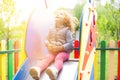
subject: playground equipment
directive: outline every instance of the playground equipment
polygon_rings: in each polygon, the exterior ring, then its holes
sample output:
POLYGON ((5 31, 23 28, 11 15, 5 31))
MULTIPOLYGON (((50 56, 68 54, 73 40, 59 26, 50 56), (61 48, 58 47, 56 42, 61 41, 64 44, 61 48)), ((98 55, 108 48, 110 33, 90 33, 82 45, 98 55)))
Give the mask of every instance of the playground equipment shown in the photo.
MULTIPOLYGON (((59 75, 58 78, 58 80, 64 80, 62 79, 68 80, 68 75, 69 77, 70 75, 69 80, 77 80, 75 79, 82 80, 89 80, 91 77, 91 80, 93 80, 92 76, 91 75, 94 57, 95 50, 96 34, 97 36, 96 27, 96 14, 94 6, 90 1, 88 4, 86 4, 83 10, 83 11, 80 24, 80 43, 79 47, 80 53, 79 65, 78 62, 79 61, 71 60, 67 61, 64 65, 63 69, 59 75), (72 67, 73 71, 71 69, 72 67), (66 70, 67 69, 69 70, 66 70), (70 72, 67 72, 68 71, 70 72), (79 74, 76 74, 77 73, 79 74)), ((34 65, 42 59, 44 59, 44 55, 48 53, 48 52, 44 44, 45 39, 49 29, 54 24, 54 20, 53 15, 48 11, 50 10, 37 11, 37 10, 33 12, 29 20, 27 29, 26 30, 25 48, 26 54, 27 54, 27 58, 23 65, 22 66, 19 70, 15 77, 12 79, 17 80, 31 80, 32 78, 29 74, 29 68, 33 65, 34 65)), ((44 75, 44 72, 43 73, 44 75)))
MULTIPOLYGON (((44 59, 44 54, 45 56, 48 52, 46 47, 45 46, 44 42, 46 38, 46 36, 48 33, 49 28, 53 26, 54 22, 54 19, 52 13, 51 14, 49 10, 46 10, 40 11, 37 10, 33 12, 29 20, 27 29, 26 30, 25 48, 25 49, 27 56, 27 58, 20 69, 19 70, 18 72, 13 79, 14 80, 32 80, 32 78, 29 74, 29 68, 34 65, 42 59, 44 59)), ((58 77, 58 80, 66 79, 66 80, 68 79, 68 75, 70 76, 69 79, 70 80, 75 80, 77 78, 77 74, 78 60, 77 61, 75 60, 68 60, 70 61, 65 62, 63 69, 60 73, 58 77), (67 74, 67 77, 66 75, 64 74, 68 73, 67 74), (70 71, 69 73, 66 71, 70 71), (70 69, 72 68, 73 70, 70 69)), ((44 72, 43 73, 44 75, 44 72)), ((42 76, 41 77, 42 79, 42 76)))
MULTIPOLYGON (((78 44, 79 41, 77 41, 77 46, 80 50, 80 60, 78 64, 78 60, 69 60, 66 62, 65 63, 63 69, 60 73, 58 77, 58 80, 100 80, 106 80, 105 78, 106 76, 105 74, 106 70, 105 65, 106 67, 106 50, 110 50, 110 61, 108 71, 109 71, 108 78, 107 80, 109 79, 114 79, 113 68, 114 64, 113 59, 113 50, 118 50, 118 65, 117 63, 118 69, 117 80, 120 80, 120 41, 118 41, 118 47, 117 49, 113 48, 114 43, 115 42, 111 41, 110 46, 110 48, 106 48, 106 42, 104 41, 101 42, 101 48, 102 49, 98 48, 96 50, 101 50, 101 54, 100 63, 98 63, 98 54, 96 55, 94 54, 95 50, 95 46, 96 32, 96 13, 94 9, 94 6, 90 4, 89 4, 84 7, 83 13, 81 18, 80 27, 81 28, 80 46, 78 44), (98 77, 98 64, 100 64, 100 77, 98 77), (94 67, 93 66, 93 62, 94 56, 96 56, 95 58, 94 67), (93 69, 93 67, 94 68, 94 72, 93 69), (78 69, 79 67, 79 71, 78 69)), ((27 55, 27 57, 20 69, 18 70, 16 74, 13 78, 13 80, 32 80, 31 76, 29 74, 29 67, 33 65, 38 61, 41 59, 43 59, 45 54, 42 54, 42 52, 45 52, 47 55, 47 52, 43 44, 42 44, 44 41, 46 33, 47 34, 49 27, 53 25, 54 21, 53 20, 53 15, 48 12, 50 11, 45 10, 43 11, 37 11, 32 14, 30 18, 26 32, 26 39, 25 48, 27 55), (32 54, 34 53, 35 55, 32 54), (50 14, 47 14, 48 13, 50 14)), ((7 55, 3 53, 6 53, 11 54, 7 57, 9 57, 8 62, 14 62, 12 61, 14 60, 9 58, 13 58, 10 55, 15 53, 10 53, 13 52, 15 51, 11 51, 11 49, 10 47, 9 51, 0 51, 0 80, 6 80, 6 72, 3 70, 6 70, 5 66, 6 61, 4 61, 6 56, 7 55)), ((10 66, 14 66, 11 63, 9 63, 9 64, 8 68, 12 70, 8 70, 8 80, 12 80, 13 72, 13 67, 10 66)), ((1 47, 2 50, 6 50, 4 41, 2 41, 0 45, 4 47, 1 47)), ((75 53, 79 58, 79 53, 78 55, 79 50, 76 50, 75 53)), ((11 43, 8 45, 11 46, 11 43)), ((16 68, 15 66, 15 70, 16 72, 16 68)), ((17 61, 16 59, 15 61, 17 61)))
POLYGON ((97 20, 96 16, 97 16, 94 5, 92 2, 87 3, 85 6, 84 6, 82 15, 80 25, 81 30, 80 33, 81 31, 80 44, 80 54, 79 63, 78 67, 79 65, 78 74, 78 80, 92 80, 94 79, 92 75, 90 74, 92 74, 92 70, 95 53, 96 41, 97 32, 96 29, 96 20, 97 20))
MULTIPOLYGON (((17 80, 29 80, 32 78, 29 75, 29 67, 30 67, 35 64, 38 60, 40 60, 44 58, 44 55, 48 53, 46 49, 44 44, 45 38, 46 35, 51 25, 52 26, 54 23, 53 15, 46 11, 34 11, 29 20, 27 29, 26 30, 25 48, 27 56, 27 58, 22 66, 16 74, 14 78, 12 79, 17 80)), ((71 78, 72 80, 77 79, 76 75, 77 71, 77 67, 79 67, 78 74, 78 79, 85 79, 86 76, 88 80, 91 77, 89 76, 91 73, 91 62, 93 62, 94 56, 93 54, 95 50, 95 46, 96 34, 95 35, 96 29, 95 22, 96 20, 93 7, 90 3, 90 5, 88 4, 89 6, 84 8, 81 20, 82 24, 81 28, 80 45, 80 60, 78 65, 78 61, 73 61, 67 62, 66 61, 65 66, 67 66, 69 62, 69 67, 67 69, 69 68, 71 71, 70 66, 75 65, 75 68, 73 70, 76 72, 71 72, 73 78, 71 78), (90 67, 85 68, 86 66, 86 65, 90 65, 90 67), (88 60, 88 58, 90 55, 90 60, 88 60), (87 74, 86 73, 86 72, 90 74, 89 75, 87 74), (88 71, 86 70, 89 69, 88 71), (84 57, 85 55, 85 59, 84 57), (84 71, 84 67, 85 69, 84 71), (83 37, 84 36, 86 37, 83 37)), ((66 79, 68 79, 68 77, 66 75, 65 77, 61 76, 66 71, 63 67, 63 70, 60 74, 58 78, 59 79, 67 77, 66 79)), ((10 58, 9 57, 8 62, 14 61, 10 58)), ((7 54, 11 57, 14 55, 12 54, 7 54)), ((12 74, 11 74, 7 77, 12 76, 12 74)), ((10 65, 9 62, 8 65, 10 65)))

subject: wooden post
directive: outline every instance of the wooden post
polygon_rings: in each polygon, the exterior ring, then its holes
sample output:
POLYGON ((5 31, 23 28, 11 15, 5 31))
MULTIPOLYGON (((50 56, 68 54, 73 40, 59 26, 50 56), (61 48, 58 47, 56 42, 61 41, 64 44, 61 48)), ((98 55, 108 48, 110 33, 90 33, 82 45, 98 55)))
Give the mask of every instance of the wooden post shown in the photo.
MULTIPOLYGON (((101 50, 101 52, 100 56, 101 54, 100 59, 100 80, 105 80, 105 66, 106 62, 105 64, 106 60, 106 50, 101 50)), ((106 41, 101 41, 101 48, 104 48, 102 49, 106 48, 106 41)))
POLYGON ((96 50, 95 54, 94 63, 94 80, 98 80, 99 79, 98 74, 98 52, 96 50))
MULTIPOLYGON (((8 55, 8 80, 12 80, 13 74, 13 72, 14 68, 12 67, 14 67, 13 64, 14 57, 12 52, 9 52, 8 55)), ((10 40, 8 42, 8 50, 12 50, 13 48, 13 42, 14 41, 10 40)))
MULTIPOLYGON (((6 80, 7 74, 7 66, 6 68, 7 62, 7 54, 0 54, 0 80, 6 80)), ((4 50, 6 50, 6 42, 7 41, 3 40, 1 42, 1 48, 2 52, 4 50)))
MULTIPOLYGON (((14 73, 16 73, 18 69, 18 60, 19 56, 18 52, 14 52, 14 73)), ((14 49, 18 49, 19 47, 19 41, 17 40, 15 41, 14 42, 14 49)))
MULTIPOLYGON (((23 33, 23 37, 20 43, 20 48, 21 48, 21 51, 19 52, 20 55, 19 55, 19 66, 18 67, 20 67, 22 65, 26 58, 26 52, 25 52, 25 41, 26 41, 26 26, 23 31, 24 33, 23 33)), ((26 25, 27 26, 27 25, 26 25)))
MULTIPOLYGON (((118 79, 116 80, 120 80, 120 50, 118 50, 118 79)), ((120 39, 118 42, 118 48, 120 48, 120 39)))
MULTIPOLYGON (((110 50, 109 57, 109 67, 108 65, 109 69, 108 67, 108 74, 109 72, 108 76, 108 80, 114 80, 114 50, 110 50)), ((115 47, 115 43, 112 39, 110 42, 110 46, 109 44, 110 48, 114 48, 115 47)))
MULTIPOLYGON (((79 50, 75 50, 74 51, 74 58, 79 58, 79 50)), ((74 48, 78 48, 79 49, 79 42, 80 41, 76 40, 74 42, 74 48)))

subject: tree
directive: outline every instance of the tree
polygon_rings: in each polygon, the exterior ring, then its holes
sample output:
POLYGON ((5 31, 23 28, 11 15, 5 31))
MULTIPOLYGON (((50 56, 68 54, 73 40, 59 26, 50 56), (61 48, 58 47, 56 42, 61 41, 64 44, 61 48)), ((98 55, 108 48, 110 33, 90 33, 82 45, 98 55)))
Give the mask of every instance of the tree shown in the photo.
POLYGON ((3 20, 0 18, 0 40, 2 40, 5 36, 5 30, 4 25, 5 25, 3 20))
POLYGON ((9 31, 9 38, 14 39, 21 39, 23 37, 25 28, 27 28, 24 26, 27 26, 27 21, 23 21, 19 26, 12 27, 9 31))
POLYGON ((120 10, 115 8, 112 4, 107 4, 104 6, 99 5, 101 6, 97 6, 100 8, 97 8, 98 17, 97 21, 98 31, 99 34, 98 35, 99 39, 101 40, 105 39, 103 40, 110 40, 111 39, 116 40, 120 39, 120 28, 119 30, 120 26, 120 10))
MULTIPOLYGON (((110 3, 108 5, 108 2, 105 6, 99 5, 98 4, 96 8, 97 14, 97 26, 98 34, 97 38, 98 42, 102 40, 110 41, 108 40, 112 39, 115 40, 119 40, 120 38, 120 7, 119 5, 116 9, 115 5, 114 5, 110 3)), ((84 4, 83 5, 77 4, 73 10, 74 15, 78 18, 79 21, 82 13, 82 11, 84 4)), ((119 4, 120 6, 120 3, 119 4)))
POLYGON ((10 24, 12 20, 12 18, 14 15, 15 7, 15 3, 11 0, 2 0, 0 3, 0 17, 2 20, 0 23, 4 23, 4 25, 1 25, 1 31, 2 35, 1 33, 0 36, 4 36, 3 40, 4 38, 7 39, 9 38, 9 30, 10 24))
POLYGON ((77 4, 73 10, 73 15, 78 19, 75 19, 76 29, 74 30, 79 30, 80 25, 78 25, 80 20, 80 16, 81 17, 84 4, 77 4))

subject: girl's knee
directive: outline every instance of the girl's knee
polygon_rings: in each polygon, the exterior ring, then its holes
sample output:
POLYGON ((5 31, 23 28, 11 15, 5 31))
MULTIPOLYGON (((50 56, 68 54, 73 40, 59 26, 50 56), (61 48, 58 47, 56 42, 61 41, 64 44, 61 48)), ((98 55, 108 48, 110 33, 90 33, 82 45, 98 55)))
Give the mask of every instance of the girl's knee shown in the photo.
POLYGON ((68 60, 69 56, 70 55, 59 55, 57 56, 56 56, 55 60, 60 60, 65 61, 63 60, 68 60))
POLYGON ((63 60, 63 57, 61 56, 56 56, 55 60, 63 60))

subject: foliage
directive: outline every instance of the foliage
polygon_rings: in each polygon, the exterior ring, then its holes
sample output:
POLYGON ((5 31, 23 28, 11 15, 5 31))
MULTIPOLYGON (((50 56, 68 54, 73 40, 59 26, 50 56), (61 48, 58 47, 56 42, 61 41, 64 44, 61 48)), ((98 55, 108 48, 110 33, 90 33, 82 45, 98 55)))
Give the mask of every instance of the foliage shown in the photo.
POLYGON ((82 12, 82 11, 84 4, 77 4, 73 10, 73 13, 75 17, 79 20, 81 16, 82 12))
POLYGON ((5 32, 4 23, 2 19, 0 17, 0 40, 4 38, 5 34, 5 32))
POLYGON ((1 17, 0 22, 0 40, 3 39, 17 39, 15 38, 20 39, 21 38, 24 32, 22 31, 24 31, 23 28, 25 25, 26 27, 26 22, 22 22, 20 25, 16 25, 18 20, 19 14, 20 13, 16 13, 15 10, 15 2, 12 0, 2 0, 0 4, 0 10, 1 8, 0 13, 0 19, 1 17))
POLYGON ((79 30, 80 25, 78 25, 79 23, 82 12, 82 11, 84 4, 77 4, 73 10, 73 15, 78 19, 75 19, 76 23, 75 21, 76 26, 75 30, 79 30))
POLYGON ((26 27, 24 26, 27 26, 27 22, 25 22, 23 21, 19 26, 11 27, 11 29, 9 29, 9 38, 12 39, 21 39, 23 37, 24 33, 26 27))
POLYGON ((2 0, 0 3, 0 25, 1 23, 0 27, 0 31, 1 29, 0 34, 1 32, 0 36, 0 40, 3 39, 8 39, 9 37, 9 29, 10 23, 12 20, 12 16, 13 18, 15 8, 14 3, 12 0, 2 0))
POLYGON ((109 41, 111 39, 116 40, 120 39, 120 10, 115 8, 112 4, 107 4, 104 6, 100 6, 102 5, 98 6, 97 11, 98 17, 97 21, 98 31, 98 37, 100 41, 104 39, 104 40, 109 41))
MULTIPOLYGON (((98 42, 102 40, 110 41, 109 40, 111 39, 116 40, 120 39, 120 7, 118 7, 118 9, 115 8, 113 4, 107 4, 104 6, 103 6, 99 4, 99 6, 98 4, 96 8, 97 14, 97 23, 98 37, 97 35, 98 42)), ((80 19, 80 17, 82 13, 82 11, 84 4, 82 5, 79 4, 77 5, 76 6, 73 10, 74 14, 78 19, 79 21, 80 19)))
POLYGON ((9 23, 11 18, 14 14, 15 6, 14 7, 15 3, 11 0, 2 0, 0 4, 0 17, 4 19, 5 22, 9 23))
MULTIPOLYGON (((111 39, 117 40, 120 39, 120 7, 117 8, 117 9, 112 5, 114 4, 107 4, 104 6, 98 5, 96 9, 97 11, 97 22, 98 38, 97 36, 98 41, 105 40, 109 41, 111 39)), ((25 25, 26 27, 27 22, 22 23, 18 26, 14 25, 11 26, 11 22, 12 20, 16 20, 16 22, 13 23, 16 23, 17 21, 18 17, 15 17, 15 2, 14 4, 13 0, 2 0, 0 3, 0 40, 3 39, 5 39, 9 37, 10 38, 21 38, 24 30, 23 30, 25 25)), ((76 30, 79 30, 79 25, 78 25, 79 23, 83 8, 84 4, 77 4, 73 10, 72 11, 70 10, 71 9, 67 10, 72 12, 75 17, 74 22, 75 20, 75 22, 76 27, 77 25, 76 30)), ((19 16, 18 13, 17 15, 19 16)))

